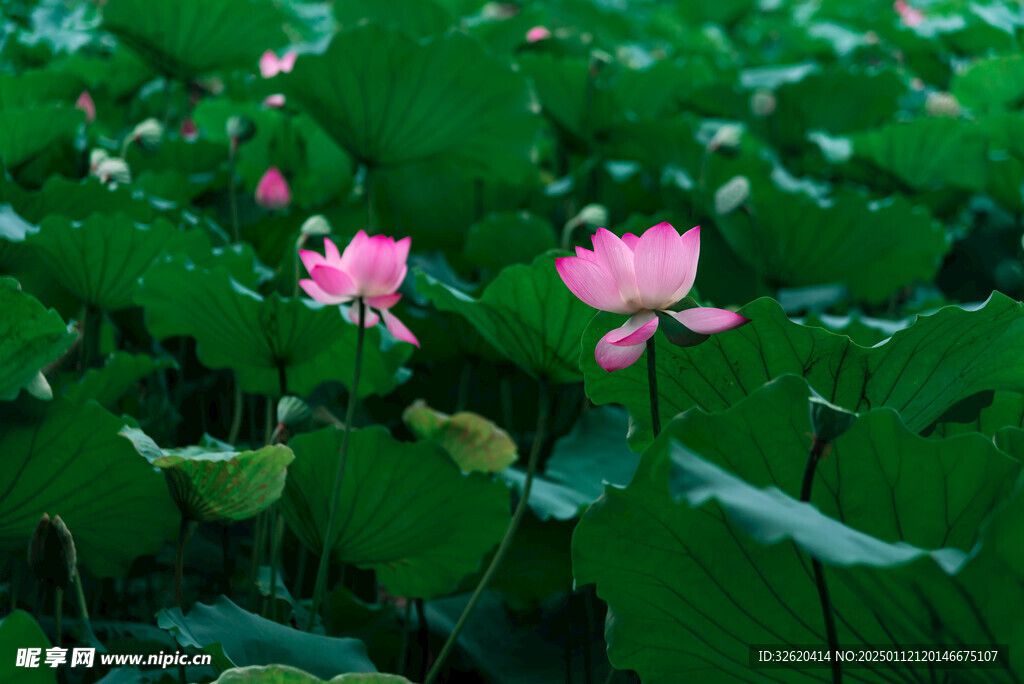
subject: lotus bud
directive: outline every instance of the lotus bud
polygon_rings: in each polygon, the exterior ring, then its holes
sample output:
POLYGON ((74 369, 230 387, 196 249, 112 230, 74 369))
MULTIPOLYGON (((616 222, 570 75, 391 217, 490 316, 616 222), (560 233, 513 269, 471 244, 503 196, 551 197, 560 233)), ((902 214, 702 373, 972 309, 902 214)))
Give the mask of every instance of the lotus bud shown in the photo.
POLYGON ((53 585, 64 590, 73 579, 76 567, 76 552, 72 537, 68 529, 59 516, 52 519, 45 512, 40 519, 30 541, 28 560, 30 566, 37 579, 53 585))
POLYGON ((809 399, 810 422, 816 441, 827 444, 832 442, 848 430, 858 418, 857 414, 829 402, 820 396, 812 394, 809 399))
POLYGON ((38 399, 46 401, 52 400, 53 396, 52 390, 43 372, 39 372, 23 386, 30 395, 38 399))
POLYGON ((190 142, 199 138, 199 130, 191 116, 186 116, 182 122, 179 132, 181 138, 190 142))
POLYGON ((534 43, 551 38, 551 33, 549 29, 543 26, 535 26, 527 31, 526 36, 527 43, 534 43))
POLYGON ((765 89, 758 89, 753 92, 750 98, 750 109, 753 115, 760 118, 764 118, 769 116, 774 113, 777 105, 777 100, 775 95, 772 91, 765 89))
POLYGON ((741 141, 743 130, 742 126, 735 124, 724 124, 718 128, 714 135, 707 145, 708 151, 714 151, 720 149, 733 150, 739 147, 741 141))
POLYGON ((286 98, 284 94, 270 94, 262 101, 262 105, 268 108, 279 109, 285 106, 286 102, 286 98))
POLYGON ((302 235, 311 236, 323 237, 331 234, 332 228, 330 224, 324 216, 320 215, 315 215, 310 217, 302 224, 301 229, 302 235))
POLYGON ((247 117, 239 115, 235 115, 228 118, 226 125, 226 132, 229 138, 240 143, 251 139, 255 133, 255 126, 251 119, 247 117))
POLYGON ((927 97, 925 105, 926 111, 929 116, 936 117, 941 117, 958 118, 961 114, 961 106, 957 98, 949 92, 932 92, 927 97))
POLYGON ((94 121, 96 113, 95 104, 88 91, 83 91, 79 96, 75 104, 75 108, 85 113, 87 124, 92 123, 94 121))
POLYGON ((563 229, 563 245, 567 246, 575 229, 582 225, 586 225, 598 227, 608 224, 609 218, 609 213, 606 207, 600 204, 593 203, 584 206, 577 215, 571 218, 565 225, 563 229))
POLYGON ((295 396, 284 396, 279 401, 277 407, 277 419, 279 424, 287 426, 293 425, 306 419, 311 416, 311 410, 307 403, 300 398, 295 396))
POLYGON ((105 150, 101 148, 95 148, 90 152, 89 165, 90 173, 95 174, 96 170, 101 163, 109 158, 109 153, 105 150))
POLYGON ((102 183, 107 184, 129 183, 131 180, 131 175, 129 165, 123 159, 115 157, 109 157, 99 163, 93 173, 102 183))
POLYGON ((154 149, 159 146, 163 136, 164 131, 164 127, 157 119, 150 117, 139 123, 133 130, 130 137, 141 146, 147 149, 154 149))
POLYGON ((751 184, 745 176, 740 175, 732 178, 716 190, 714 197, 714 204, 716 213, 721 216, 727 215, 746 203, 751 194, 751 184))
POLYGON ((270 167, 265 173, 258 183, 255 194, 256 203, 266 209, 284 209, 291 203, 291 193, 287 182, 279 170, 275 167, 270 167))
POLYGON ((487 21, 492 21, 508 19, 518 14, 519 10, 518 6, 513 3, 493 2, 487 2, 480 11, 480 17, 487 21))

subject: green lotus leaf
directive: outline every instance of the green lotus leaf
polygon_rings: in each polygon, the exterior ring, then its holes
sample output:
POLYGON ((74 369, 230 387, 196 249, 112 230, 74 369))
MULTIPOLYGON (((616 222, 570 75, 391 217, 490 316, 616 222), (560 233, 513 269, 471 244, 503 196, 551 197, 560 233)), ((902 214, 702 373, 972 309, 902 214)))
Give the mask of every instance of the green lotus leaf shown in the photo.
POLYGON ((938 419, 930 435, 947 437, 975 432, 992 437, 1005 426, 1015 426, 1024 429, 1024 393, 1005 391, 998 391, 990 394, 988 403, 980 402, 976 409, 961 415, 949 416, 948 412, 938 419))
POLYGON ((443 3, 432 0, 393 0, 385 5, 373 0, 351 0, 347 2, 333 4, 334 16, 342 29, 352 28, 362 23, 369 22, 389 28, 400 29, 412 37, 419 38, 443 33, 452 25, 454 18, 448 8, 443 3))
POLYGON ((0 156, 7 168, 16 168, 46 150, 50 149, 62 141, 70 141, 84 121, 84 114, 69 104, 65 106, 45 105, 30 107, 4 108, 0 109, 0 156))
MULTIPOLYGON (((195 266, 183 256, 167 257, 144 273, 135 302, 144 308, 148 331, 159 339, 183 334, 196 338, 199 361, 211 368, 230 368, 236 371, 240 387, 247 392, 278 396, 284 392, 304 396, 324 381, 337 380, 349 387, 354 369, 353 362, 357 329, 343 318, 336 306, 324 306, 307 299, 283 298, 274 293, 266 298, 236 282, 221 265, 209 270, 195 266), (286 388, 280 387, 283 372, 286 388)), ((411 355, 412 345, 383 341, 378 328, 366 331, 359 395, 388 394, 403 378, 401 364, 411 355)))
POLYGON ((136 223, 123 214, 110 216, 94 214, 79 224, 64 216, 52 215, 42 221, 39 232, 26 241, 42 252, 50 274, 83 302, 109 312, 130 307, 138 285, 138 280, 162 253, 201 253, 209 249, 209 239, 199 230, 182 231, 165 219, 159 218, 149 225, 136 223))
POLYGON ((354 673, 339 675, 327 680, 321 679, 296 668, 280 665, 253 666, 225 671, 213 684, 412 684, 407 678, 398 675, 373 673, 368 674, 354 673))
MULTIPOLYGON (((572 544, 577 583, 595 582, 613 617, 608 624, 609 655, 616 668, 637 670, 645 682, 675 682, 695 668, 715 667, 720 682, 749 675, 747 655, 749 644, 825 644, 821 610, 808 554, 824 562, 841 645, 1009 643, 1019 623, 1002 601, 1023 594, 1019 582, 994 550, 988 551, 990 512, 1017 503, 1014 487, 1021 466, 979 435, 929 441, 910 432, 891 409, 877 408, 862 415, 820 463, 810 504, 796 501, 810 444, 807 383, 791 375, 769 383, 732 408, 713 415, 694 409, 674 420, 644 456, 633 482, 625 490, 609 487, 578 525, 572 544)), ((877 663, 855 672, 865 681, 891 681, 891 664, 877 663)), ((779 681, 804 681, 806 670, 771 670, 779 681)), ((994 681, 1012 681, 1012 674, 1001 670, 994 681)), ((964 681, 980 681, 973 672, 964 670, 964 681)))
POLYGON ((629 416, 620 407, 603 406, 594 408, 583 413, 569 434, 556 441, 550 457, 546 462, 544 473, 548 478, 574 489, 588 497, 591 502, 599 497, 606 483, 624 487, 631 479, 639 461, 639 455, 631 451, 626 439, 629 429, 629 416))
POLYGON ((487 286, 480 299, 475 299, 422 273, 417 275, 417 289, 441 311, 454 312, 467 319, 480 334, 499 352, 532 376, 558 384, 579 381, 579 337, 595 311, 575 297, 565 286, 555 270, 555 252, 536 257, 531 265, 514 265, 503 269, 496 279, 487 286))
MULTIPOLYGON (((505 486, 480 473, 463 474, 445 451, 433 442, 402 443, 392 438, 386 429, 378 426, 353 431, 350 440, 332 547, 335 560, 374 570, 389 594, 430 599, 451 591, 464 576, 475 571, 486 553, 499 543, 509 521, 508 492, 505 486)), ((318 553, 322 548, 342 432, 331 428, 294 437, 290 443, 296 454, 279 507, 289 525, 306 546, 318 553)))
POLYGON ((403 32, 370 24, 336 33, 324 55, 302 56, 284 80, 288 100, 301 106, 354 158, 373 167, 386 167, 420 161, 442 154, 481 175, 520 178, 531 172, 530 151, 538 120, 531 110, 527 80, 487 54, 475 40, 455 32, 419 44, 403 32))
POLYGON ((996 56, 976 62, 963 72, 955 75, 951 85, 952 94, 956 96, 961 104, 979 113, 1018 109, 1024 99, 1024 55, 1011 54, 996 56))
POLYGON ((157 551, 176 532, 178 516, 162 478, 118 433, 125 423, 93 402, 78 406, 66 399, 57 399, 39 419, 5 414, 0 442, 5 467, 0 468, 0 548, 13 549, 24 547, 42 513, 61 516, 74 538, 79 562, 96 576, 109 577, 123 573, 135 558, 157 551))
POLYGON ((25 611, 15 610, 0 620, 0 652, 5 656, 0 662, 0 679, 11 684, 58 684, 57 671, 53 668, 44 666, 46 649, 52 646, 39 624, 25 611), (19 649, 39 648, 39 666, 32 668, 17 665, 16 655, 19 649))
POLYGON ((125 185, 120 185, 114 189, 107 188, 95 178, 91 177, 80 182, 54 174, 36 191, 28 191, 0 175, 0 193, 14 208, 18 214, 31 223, 38 224, 50 215, 61 215, 80 222, 94 214, 124 214, 137 222, 147 224, 152 222, 157 215, 157 209, 145 196, 125 185))
POLYGON ((531 213, 523 212, 494 213, 470 227, 465 243, 464 254, 466 260, 475 266, 484 267, 496 273, 506 266, 518 263, 531 263, 537 256, 557 247, 554 229, 547 220, 531 213))
POLYGON ((68 74, 64 74, 52 67, 42 69, 35 69, 18 74, 10 73, 0 74, 0 109, 4 110, 48 103, 64 103, 72 106, 80 94, 85 88, 85 84, 80 79, 68 74))
MULTIPOLYGON (((897 411, 911 430, 921 431, 959 400, 986 389, 1024 390, 1024 371, 1016 351, 1024 335, 1024 305, 995 292, 983 306, 970 310, 950 305, 895 333, 887 342, 868 348, 856 344, 847 336, 791 322, 774 300, 762 298, 740 310, 753 321, 742 328, 715 335, 695 348, 678 348, 656 334, 660 408, 663 423, 694 405, 712 412, 728 408, 769 380, 787 373, 803 375, 815 390, 831 402, 856 412, 885 405, 897 411)), ((636 423, 631 438, 640 443, 650 439, 649 404, 646 364, 642 361, 612 374, 598 367, 593 351, 599 338, 625 320, 620 316, 602 313, 595 317, 583 336, 581 362, 588 397, 597 404, 616 402, 628 407, 636 423)))
POLYGON ((284 17, 274 4, 265 0, 210 0, 200 3, 169 0, 110 0, 103 9, 103 27, 136 52, 154 68, 166 76, 183 81, 216 71, 236 67, 246 67, 255 72, 258 59, 264 50, 277 48, 287 44, 287 37, 283 29, 284 17))
POLYGON ((139 429, 127 428, 121 432, 151 464, 164 472, 172 497, 185 518, 202 522, 243 520, 254 516, 272 505, 279 499, 284 488, 288 465, 295 459, 292 451, 285 445, 273 445, 254 450, 237 451, 221 449, 214 446, 192 446, 166 450, 161 448, 139 429))
POLYGON ((466 411, 450 415, 432 409, 419 399, 403 411, 402 419, 417 438, 434 441, 446 451, 464 472, 496 472, 505 469, 518 459, 516 444, 507 432, 491 421, 478 414, 466 411))
POLYGON ((182 647, 196 647, 214 656, 215 669, 222 671, 237 667, 246 670, 251 666, 301 667, 318 677, 332 677, 340 672, 373 673, 377 669, 367 656, 365 644, 356 639, 331 637, 308 633, 272 621, 242 609, 224 595, 211 605, 196 603, 185 616, 179 608, 164 609, 157 615, 158 626, 171 632, 182 647))
POLYGON ((80 381, 68 387, 65 392, 65 396, 80 404, 92 399, 108 410, 114 410, 118 401, 138 383, 158 371, 170 368, 176 368, 177 364, 170 358, 156 358, 143 354, 135 354, 119 351, 112 354, 106 359, 102 368, 90 368, 83 376, 80 381))
POLYGON ((14 400, 22 388, 33 381, 42 368, 54 361, 69 348, 74 339, 60 315, 54 310, 45 308, 38 300, 21 290, 19 283, 12 278, 0 277, 0 308, 4 313, 0 323, 0 400, 14 400))

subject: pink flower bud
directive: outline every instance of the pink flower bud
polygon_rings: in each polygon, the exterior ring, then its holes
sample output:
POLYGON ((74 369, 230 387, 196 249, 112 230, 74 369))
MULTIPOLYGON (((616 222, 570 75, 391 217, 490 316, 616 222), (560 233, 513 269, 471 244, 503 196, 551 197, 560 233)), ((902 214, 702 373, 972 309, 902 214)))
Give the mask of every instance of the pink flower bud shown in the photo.
POLYGON ((284 107, 286 100, 285 95, 277 93, 269 95, 262 101, 263 107, 278 109, 284 107))
POLYGON ((547 39, 551 37, 551 33, 549 29, 543 26, 535 26, 527 31, 526 38, 527 42, 532 43, 547 39))
POLYGON ((186 116, 182 122, 179 131, 180 137, 185 140, 190 142, 199 138, 199 130, 191 116, 186 116))
POLYGON ((88 91, 83 91, 78 98, 75 104, 75 108, 84 112, 86 116, 86 123, 88 124, 94 121, 96 113, 94 101, 88 91))
POLYGON ((902 23, 908 27, 914 27, 920 24, 924 21, 924 14, 919 10, 911 6, 904 0, 895 0, 893 7, 896 12, 900 17, 902 23))
POLYGON ((266 209, 283 209, 291 203, 291 194, 290 189, 284 177, 276 167, 270 167, 260 180, 256 188, 255 199, 258 205, 266 209))

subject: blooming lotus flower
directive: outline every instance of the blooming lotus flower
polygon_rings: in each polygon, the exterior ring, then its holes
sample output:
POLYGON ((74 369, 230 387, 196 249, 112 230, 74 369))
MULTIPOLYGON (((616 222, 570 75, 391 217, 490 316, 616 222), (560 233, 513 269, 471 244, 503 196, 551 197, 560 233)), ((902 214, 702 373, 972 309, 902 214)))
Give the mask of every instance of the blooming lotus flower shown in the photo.
POLYGON ((258 183, 255 194, 256 203, 260 206, 267 209, 281 209, 287 207, 291 201, 291 194, 290 189, 284 177, 276 167, 269 167, 258 183))
POLYGON ((271 94, 263 99, 262 104, 264 107, 278 109, 283 108, 286 102, 286 98, 284 94, 271 94))
POLYGON ((296 60, 297 53, 289 51, 279 59, 273 51, 267 50, 261 57, 259 63, 260 72, 263 78, 270 78, 275 76, 279 73, 288 73, 292 71, 296 60))
POLYGON ((904 0, 895 0, 893 7, 896 12, 900 17, 902 23, 906 26, 911 28, 921 24, 924 20, 924 14, 919 10, 911 6, 904 0))
POLYGON ((597 344, 595 357, 600 366, 608 371, 620 370, 633 364, 643 353, 646 343, 657 331, 660 313, 670 316, 691 331, 701 334, 713 334, 729 330, 750 322, 746 317, 723 309, 700 307, 675 312, 669 309, 685 297, 694 284, 699 256, 699 226, 680 236, 670 224, 663 222, 647 230, 639 237, 629 233, 620 238, 602 227, 593 237, 593 252, 577 246, 577 256, 556 258, 557 271, 568 288, 585 303, 597 309, 614 313, 632 315, 624 325, 606 334, 597 344))
MULTIPOLYGON (((311 278, 299 280, 299 284, 308 295, 317 301, 331 305, 346 303, 360 298, 368 308, 364 318, 364 327, 373 327, 382 320, 389 332, 398 339, 419 346, 417 338, 389 309, 401 300, 402 295, 396 292, 407 274, 407 261, 411 240, 408 236, 398 241, 386 236, 369 236, 361 229, 341 254, 330 239, 324 239, 325 256, 310 250, 299 250, 300 257, 311 278)), ((349 307, 348 316, 351 321, 358 324, 358 307, 349 307)))
POLYGON ((88 124, 94 121, 96 113, 95 104, 88 91, 83 91, 76 101, 75 108, 84 112, 86 117, 86 123, 88 124))
POLYGON ((550 38, 551 34, 550 30, 544 26, 534 26, 533 28, 529 29, 526 35, 526 39, 528 43, 533 43, 550 38))

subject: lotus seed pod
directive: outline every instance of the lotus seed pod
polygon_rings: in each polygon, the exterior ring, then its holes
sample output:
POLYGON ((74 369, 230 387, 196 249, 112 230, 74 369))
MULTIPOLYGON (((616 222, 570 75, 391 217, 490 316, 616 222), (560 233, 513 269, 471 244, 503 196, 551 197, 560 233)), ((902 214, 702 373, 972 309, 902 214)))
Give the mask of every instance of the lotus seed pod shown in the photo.
POLYGON ((942 117, 957 118, 961 115, 962 109, 958 99, 949 92, 931 92, 927 97, 925 105, 926 111, 929 116, 936 117, 942 117))
POLYGON ((28 560, 30 566, 37 579, 63 589, 69 585, 74 576, 76 565, 76 552, 72 537, 68 529, 59 516, 52 519, 45 512, 40 519, 30 541, 28 560))
POLYGON ((118 183, 129 183, 131 180, 131 174, 129 166, 123 159, 115 157, 109 157, 99 163, 93 173, 103 184, 118 183))
POLYGON ((293 425, 306 419, 311 416, 311 410, 307 403, 300 398, 295 396, 284 396, 279 401, 277 407, 277 417, 278 423, 286 426, 293 425))
POLYGON ((777 100, 775 95, 772 91, 764 89, 760 89, 753 92, 750 98, 750 108, 753 115, 760 118, 767 117, 774 113, 777 105, 777 100))
POLYGON ((717 214, 723 216, 728 214, 737 209, 747 201, 751 194, 751 184, 745 176, 735 176, 724 184, 714 193, 714 205, 717 214))
POLYGON ((733 150, 739 147, 742 137, 743 130, 742 126, 735 124, 724 124, 717 130, 707 146, 709 150, 725 149, 726 150, 733 150))
POLYGON ((301 234, 308 236, 316 236, 320 237, 330 235, 332 230, 331 225, 323 215, 314 215, 305 220, 301 227, 301 234))
POLYGON ((145 149, 154 149, 159 146, 163 136, 164 131, 164 127, 157 119, 150 117, 139 123, 133 130, 130 137, 145 149))
POLYGON ((228 137, 239 142, 244 142, 252 138, 255 133, 255 126, 251 119, 247 117, 239 115, 235 115, 228 118, 226 125, 226 130, 228 137))

